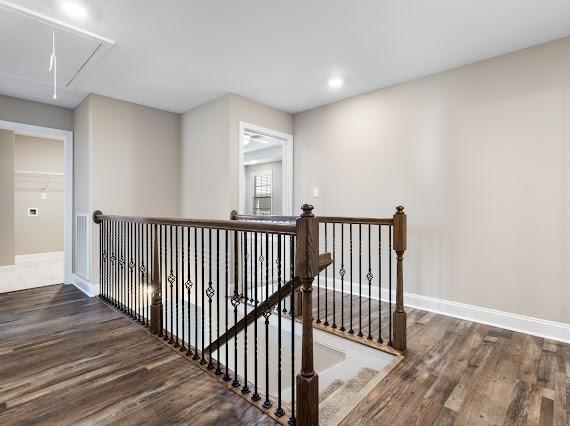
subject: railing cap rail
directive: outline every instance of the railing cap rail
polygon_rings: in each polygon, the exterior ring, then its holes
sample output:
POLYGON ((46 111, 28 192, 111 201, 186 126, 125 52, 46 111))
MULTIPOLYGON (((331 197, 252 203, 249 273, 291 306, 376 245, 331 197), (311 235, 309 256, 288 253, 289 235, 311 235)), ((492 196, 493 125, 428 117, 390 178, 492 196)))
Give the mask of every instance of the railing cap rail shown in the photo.
MULTIPOLYGON (((336 223, 359 224, 382 225, 393 225, 393 218, 380 218, 358 217, 323 216, 316 216, 317 220, 322 223, 336 223)), ((233 220, 244 221, 273 222, 287 222, 294 223, 298 218, 298 216, 261 215, 260 216, 252 215, 242 215, 232 210, 231 216, 233 220)))
POLYGON ((99 224, 104 221, 113 222, 127 222, 148 224, 180 226, 201 228, 238 231, 253 232, 270 233, 286 235, 296 235, 296 225, 289 223, 275 223, 253 222, 229 220, 170 218, 147 217, 131 216, 107 215, 103 214, 99 211, 95 211, 93 215, 94 222, 99 224))

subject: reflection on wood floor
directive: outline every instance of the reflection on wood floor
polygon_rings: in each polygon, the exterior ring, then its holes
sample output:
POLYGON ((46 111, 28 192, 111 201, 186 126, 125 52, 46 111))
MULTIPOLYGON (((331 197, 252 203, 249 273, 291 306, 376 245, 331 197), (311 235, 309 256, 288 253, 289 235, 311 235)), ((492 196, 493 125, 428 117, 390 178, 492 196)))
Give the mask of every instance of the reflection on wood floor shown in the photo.
MULTIPOLYGON (((58 285, 0 295, 0 424, 179 424, 274 424, 271 419, 153 338, 142 328, 95 299, 88 298, 72 286, 58 285)), ((341 424, 347 425, 516 424, 567 425, 570 418, 570 345, 413 309, 408 309, 408 351, 404 360, 384 378, 341 424)), ((388 308, 382 303, 382 329, 388 324, 388 308)), ((363 313, 363 335, 368 335, 367 306, 363 313)), ((324 321, 324 307, 322 299, 320 317, 324 321)), ((377 330, 378 325, 371 321, 371 330, 377 330)), ((341 306, 339 294, 334 305, 341 306)), ((344 297, 345 310, 350 302, 344 297)), ((360 331, 359 317, 355 330, 360 331)))

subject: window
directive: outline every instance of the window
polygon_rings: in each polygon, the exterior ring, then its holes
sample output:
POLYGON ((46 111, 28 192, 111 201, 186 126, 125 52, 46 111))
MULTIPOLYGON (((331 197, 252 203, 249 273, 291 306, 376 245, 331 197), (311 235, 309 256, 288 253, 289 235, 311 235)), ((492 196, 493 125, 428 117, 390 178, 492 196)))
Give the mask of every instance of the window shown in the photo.
POLYGON ((254 215, 271 215, 272 207, 272 178, 271 174, 260 174, 253 176, 254 195, 253 204, 254 215))

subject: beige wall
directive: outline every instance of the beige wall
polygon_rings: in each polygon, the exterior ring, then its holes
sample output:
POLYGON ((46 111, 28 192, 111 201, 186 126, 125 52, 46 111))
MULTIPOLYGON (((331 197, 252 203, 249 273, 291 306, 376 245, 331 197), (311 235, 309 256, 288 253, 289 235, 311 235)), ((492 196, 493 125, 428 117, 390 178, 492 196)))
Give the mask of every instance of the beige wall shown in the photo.
POLYGON ((409 227, 405 285, 408 292, 570 324, 570 38, 561 40, 325 106, 295 115, 295 203, 313 200, 317 214, 391 216, 395 205, 404 204, 408 213, 409 227), (312 186, 320 186, 320 198, 312 199, 312 186))
POLYGON ((0 129, 0 266, 15 265, 14 230, 14 151, 15 137, 13 131, 0 129))
POLYGON ((92 208, 111 214, 128 215, 176 217, 179 211, 179 156, 180 128, 179 115, 97 95, 90 95, 91 108, 92 208))
POLYGON ((239 207, 239 157, 239 122, 243 121, 286 133, 293 133, 293 119, 291 114, 286 113, 234 94, 227 94, 184 113, 182 117, 181 144, 181 216, 206 218, 227 219, 231 210, 239 207))
MULTIPOLYGON (((79 213, 91 212, 98 209, 107 214, 176 217, 179 213, 179 183, 180 115, 96 95, 90 95, 75 110, 74 152, 75 170, 74 195, 74 212, 79 213)), ((92 224, 92 249, 91 282, 98 283, 99 230, 98 225, 92 224)))
POLYGON ((284 133, 293 134, 293 115, 238 95, 230 94, 230 134, 229 144, 230 168, 230 207, 237 210, 239 207, 239 126, 241 121, 284 133))
MULTIPOLYGON (((45 200, 41 198, 42 187, 47 181, 45 177, 38 178, 22 177, 17 175, 14 199, 15 235, 15 254, 19 255, 63 251, 64 245, 64 206, 63 177, 54 177, 51 181, 50 189, 45 200), (31 207, 39 209, 39 215, 35 217, 29 217, 26 210, 31 207)), ((64 144, 62 140, 49 139, 20 135, 15 136, 15 169, 19 170, 64 173, 64 144)))
POLYGON ((181 144, 180 163, 181 171, 180 200, 181 206, 180 213, 181 217, 201 218, 228 219, 230 210, 229 197, 229 156, 228 152, 229 124, 229 96, 226 95, 184 113, 181 120, 181 144))
POLYGON ((73 110, 66 108, 35 102, 6 96, 0 95, 0 120, 65 130, 73 130, 73 110))

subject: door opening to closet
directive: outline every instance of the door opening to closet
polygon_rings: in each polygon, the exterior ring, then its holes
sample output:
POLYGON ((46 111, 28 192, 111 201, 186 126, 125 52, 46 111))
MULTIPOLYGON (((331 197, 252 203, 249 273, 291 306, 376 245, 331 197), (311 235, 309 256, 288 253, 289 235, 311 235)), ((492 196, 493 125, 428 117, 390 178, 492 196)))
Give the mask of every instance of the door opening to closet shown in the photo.
POLYGON ((12 154, 12 161, 7 161, 2 175, 4 196, 8 200, 3 209, 3 222, 7 238, 2 238, 3 265, 0 265, 0 292, 16 291, 35 287, 64 283, 65 171, 64 140, 9 130, 2 130, 2 149, 7 155, 12 154))

